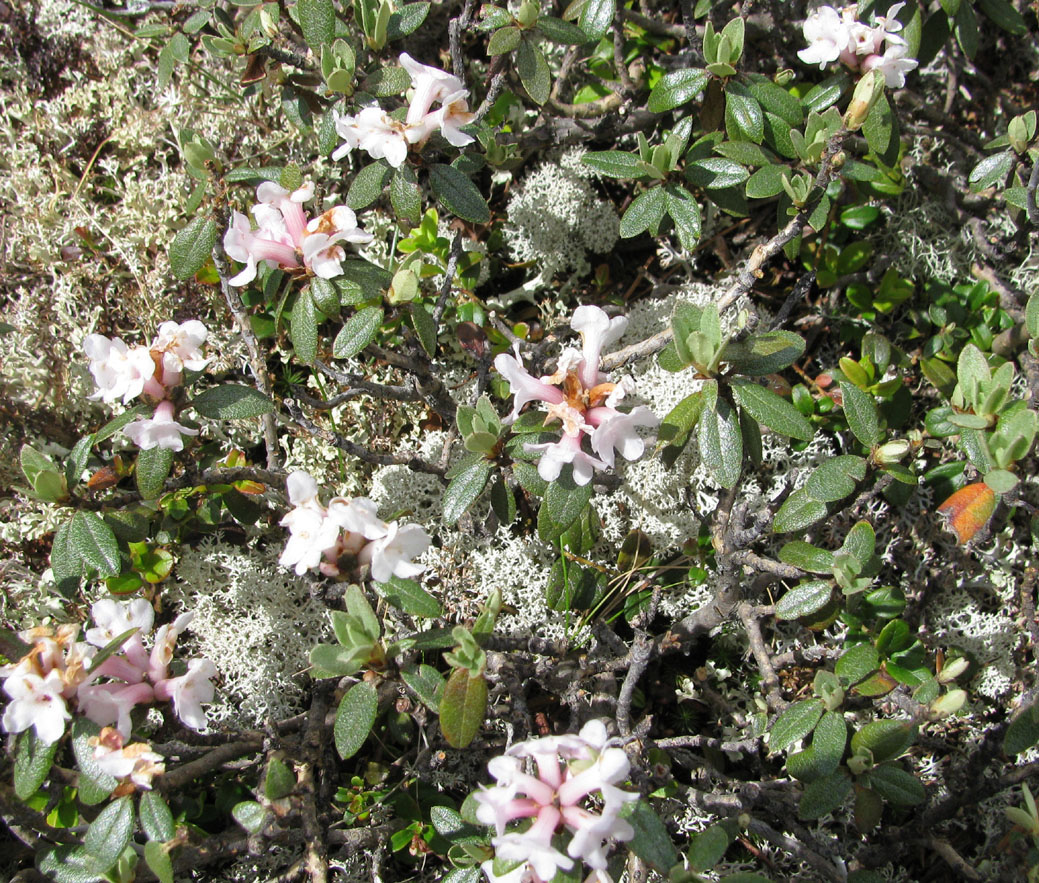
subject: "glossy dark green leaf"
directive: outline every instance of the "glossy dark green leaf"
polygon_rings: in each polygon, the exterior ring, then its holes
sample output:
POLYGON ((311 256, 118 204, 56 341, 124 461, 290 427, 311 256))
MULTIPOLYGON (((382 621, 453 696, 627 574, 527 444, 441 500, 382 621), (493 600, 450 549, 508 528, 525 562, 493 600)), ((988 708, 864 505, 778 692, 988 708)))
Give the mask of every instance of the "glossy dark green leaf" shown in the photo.
POLYGON ((653 167, 635 154, 622 151, 611 150, 585 153, 582 157, 582 163, 602 175, 619 179, 637 179, 651 174, 653 167))
POLYGON ((351 183, 346 198, 346 203, 351 209, 358 210, 365 208, 375 202, 382 194, 387 179, 393 171, 385 160, 379 160, 366 166, 359 171, 351 183))
POLYGON ((442 518, 447 525, 455 524, 464 512, 475 502, 485 487, 493 465, 490 461, 480 457, 464 470, 452 478, 444 492, 442 503, 442 518))
POLYGON ((323 318, 310 295, 309 290, 299 292, 292 310, 291 319, 290 337, 294 348, 296 357, 305 364, 312 364, 316 358, 319 338, 318 327, 323 318))
POLYGON ((1012 719, 1005 735, 1003 744, 1004 750, 1008 755, 1018 755, 1039 743, 1039 702, 1035 702, 1020 709, 1012 719))
POLYGON ((801 336, 793 332, 778 330, 754 334, 742 341, 730 343, 726 348, 724 358, 738 373, 753 376, 763 376, 781 371, 797 360, 805 352, 806 342, 801 336))
POLYGON ((613 22, 615 11, 615 0, 586 0, 582 8, 579 24, 589 41, 599 41, 606 34, 613 22))
POLYGON ((792 492, 787 498, 776 514, 773 523, 773 532, 782 533, 801 531, 825 517, 828 512, 827 506, 808 495, 803 487, 792 492))
POLYGON ((390 199, 394 211, 400 220, 406 221, 412 226, 418 226, 421 220, 421 192, 414 173, 406 164, 395 170, 390 182, 390 199))
POLYGON ((742 435, 736 410, 724 399, 718 396, 712 408, 706 396, 705 402, 697 424, 697 437, 702 461, 716 481, 723 487, 729 488, 734 486, 741 472, 743 453, 742 435))
POLYGON ((119 574, 120 564, 118 543, 112 530, 101 517, 92 512, 81 510, 74 515, 69 527, 68 542, 73 553, 102 578, 119 574))
POLYGON ((532 100, 539 105, 544 104, 548 99, 551 87, 551 76, 548 64, 539 47, 529 39, 523 39, 518 46, 516 54, 516 66, 521 82, 532 100))
POLYGON ((150 840, 165 842, 173 839, 176 833, 176 825, 171 811, 162 796, 157 790, 141 792, 138 810, 142 828, 150 840))
POLYGON ((866 724, 853 735, 851 743, 852 751, 856 752, 861 748, 867 749, 871 752, 875 763, 894 759, 902 755, 909 747, 915 739, 915 728, 907 722, 887 719, 881 719, 866 724))
POLYGON ((799 808, 799 814, 802 819, 815 819, 834 811, 844 803, 852 789, 852 784, 849 778, 841 772, 835 772, 830 775, 816 780, 808 784, 803 792, 799 808))
POLYGON ((548 39, 560 44, 579 45, 587 42, 588 38, 584 31, 573 23, 548 15, 539 15, 537 22, 537 27, 548 39))
POLYGON ((738 403, 749 415, 775 432, 789 437, 809 441, 815 435, 811 425, 792 404, 765 387, 751 382, 737 380, 732 383, 732 391, 738 403))
POLYGON ((833 585, 828 581, 817 580, 802 583, 790 590, 780 599, 775 608, 775 614, 777 618, 791 620, 810 615, 822 609, 831 601, 833 594, 833 585))
POLYGON ((852 455, 840 455, 823 461, 810 475, 804 487, 807 494, 813 499, 824 503, 837 501, 854 493, 858 483, 866 477, 866 462, 863 458, 852 455))
POLYGON ((972 170, 968 179, 971 189, 977 192, 995 186, 1002 186, 1015 162, 1015 153, 1011 150, 1006 150, 999 153, 993 154, 980 161, 972 170))
POLYGON ((632 238, 647 230, 653 233, 659 226, 667 209, 667 199, 663 187, 652 187, 636 197, 628 207, 621 219, 619 231, 622 238, 632 238))
POLYGON ((13 765, 15 794, 20 800, 25 801, 32 797, 48 777, 59 742, 45 743, 37 737, 35 728, 27 729, 19 738, 13 765))
POLYGON ((729 138, 735 141, 749 141, 760 144, 764 138, 764 120, 762 108, 750 93, 735 84, 730 84, 726 90, 725 124, 729 138))
POLYGON ((423 24, 428 15, 431 4, 427 2, 412 2, 398 5, 394 12, 390 16, 387 27, 387 39, 392 41, 400 39, 413 33, 423 24))
POLYGON ((634 829, 634 837, 626 843, 627 847, 655 871, 666 875, 670 868, 679 863, 681 858, 674 846, 672 837, 658 815, 646 801, 640 799, 625 804, 620 814, 634 829))
POLYGON ((198 272, 210 257, 218 235, 218 230, 214 222, 206 216, 199 216, 190 221, 186 226, 177 233, 170 247, 169 256, 171 270, 176 278, 182 280, 190 278, 198 272))
POLYGON ((780 549, 779 557, 782 562, 813 573, 831 573, 834 565, 834 558, 833 553, 819 548, 801 540, 796 540, 787 543, 780 549))
POLYGON ((97 867, 106 871, 114 867, 123 851, 130 843, 134 825, 133 804, 129 797, 122 797, 106 806, 90 825, 84 838, 83 847, 95 862, 97 867))
POLYGON ((660 113, 671 110, 694 98, 705 89, 711 77, 705 70, 697 68, 689 68, 670 72, 665 74, 651 91, 648 102, 648 109, 653 112, 660 113))
POLYGON ((426 618, 433 618, 443 614, 443 608, 439 602, 416 582, 412 580, 393 576, 385 583, 373 582, 375 591, 391 605, 411 615, 426 618))
POLYGON ((684 173, 687 179, 695 185, 707 189, 722 189, 736 186, 741 184, 749 178, 749 172, 741 165, 723 157, 711 157, 701 160, 697 160, 686 165, 684 173))
MULTIPOLYGON (((401 677, 407 687, 431 710, 435 713, 439 713, 439 699, 445 683, 445 679, 434 667, 424 664, 407 666, 401 670, 401 677)), ((452 646, 449 641, 444 646, 452 646)))
POLYGON ((72 724, 72 747, 80 774, 78 786, 78 799, 85 805, 91 806, 100 803, 108 797, 118 784, 118 780, 103 770, 94 758, 94 749, 89 740, 98 735, 101 727, 84 717, 77 717, 72 724))
POLYGON ((676 233, 682 247, 688 251, 692 251, 698 243, 701 233, 701 214, 699 206, 694 197, 688 191, 681 187, 673 184, 667 184, 663 187, 667 200, 667 211, 674 223, 676 233))
POLYGON ((862 128, 863 133, 870 148, 882 163, 890 168, 897 162, 900 147, 897 120, 891 107, 885 96, 881 95, 870 111, 862 128))

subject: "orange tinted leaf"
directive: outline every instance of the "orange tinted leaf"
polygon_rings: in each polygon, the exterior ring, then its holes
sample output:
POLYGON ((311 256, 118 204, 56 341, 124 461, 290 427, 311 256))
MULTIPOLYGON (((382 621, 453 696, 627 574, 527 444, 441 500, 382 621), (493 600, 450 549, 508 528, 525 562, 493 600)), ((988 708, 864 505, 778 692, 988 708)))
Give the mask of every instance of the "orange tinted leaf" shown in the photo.
POLYGON ((965 486, 952 494, 946 501, 939 506, 937 511, 947 519, 948 526, 953 530, 961 544, 966 544, 987 524, 994 510, 996 502, 996 494, 983 482, 977 482, 965 486))

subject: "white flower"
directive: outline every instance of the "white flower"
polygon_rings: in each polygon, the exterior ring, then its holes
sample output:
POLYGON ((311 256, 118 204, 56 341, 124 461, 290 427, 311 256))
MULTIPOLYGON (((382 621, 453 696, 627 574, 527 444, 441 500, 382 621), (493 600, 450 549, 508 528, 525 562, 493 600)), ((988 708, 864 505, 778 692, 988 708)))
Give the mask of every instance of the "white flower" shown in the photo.
POLYGON ((118 779, 130 779, 136 787, 142 790, 151 790, 153 776, 164 773, 165 769, 163 756, 151 750, 151 746, 146 743, 133 743, 126 746, 123 734, 109 727, 104 727, 97 737, 92 737, 87 741, 94 747, 93 756, 101 770, 118 779))
POLYGON ((603 349, 620 339, 627 327, 628 321, 626 317, 618 316, 612 319, 599 307, 588 305, 581 305, 575 310, 570 325, 581 336, 583 361, 580 371, 581 380, 587 389, 591 389, 602 381, 602 376, 599 372, 599 364, 603 349))
POLYGON ((588 415, 589 421, 594 424, 600 412, 604 412, 603 417, 591 434, 590 443, 593 451, 611 468, 615 465, 614 450, 618 451, 627 461, 634 461, 641 457, 645 448, 645 441, 638 435, 637 427, 656 427, 659 423, 659 418, 646 406, 638 406, 628 413, 623 413, 611 408, 592 409, 588 415))
POLYGON ((212 702, 214 694, 214 689, 211 679, 217 677, 217 670, 210 660, 203 658, 189 660, 187 673, 179 677, 168 680, 156 685, 156 697, 162 698, 168 697, 172 699, 174 710, 180 720, 190 728, 198 730, 204 729, 207 724, 207 718, 200 705, 212 702))
POLYGON ((153 351, 161 354, 163 373, 162 382, 166 387, 180 383, 183 370, 202 371, 210 361, 202 357, 201 347, 207 338, 208 332, 204 324, 198 320, 189 320, 180 324, 171 321, 162 323, 159 327, 157 336, 151 347, 153 351))
POLYGON ((572 464, 574 483, 581 486, 590 483, 596 469, 602 470, 607 468, 606 463, 599 459, 588 454, 581 449, 581 435, 570 435, 564 434, 558 442, 534 444, 530 443, 524 444, 524 450, 533 453, 541 453, 538 465, 538 474, 546 481, 557 480, 564 464, 572 464))
POLYGON ((142 346, 129 347, 119 338, 109 339, 99 334, 89 334, 84 341, 84 351, 91 361, 90 369, 99 390, 89 398, 112 402, 121 399, 125 405, 144 391, 161 396, 165 393, 154 377, 156 367, 150 351, 142 346))
POLYGON ((316 276, 328 279, 336 277, 342 273, 341 262, 345 259, 346 253, 338 243, 344 241, 355 243, 367 243, 373 239, 373 234, 364 231, 358 227, 355 213, 346 206, 336 206, 308 223, 302 236, 302 252, 304 263, 316 276))
POLYGON ((284 567, 293 567, 297 575, 302 575, 311 569, 317 568, 321 562, 324 551, 334 546, 339 536, 340 528, 327 514, 323 509, 319 510, 309 506, 294 509, 285 515, 279 523, 289 529, 290 537, 278 562, 284 567))
POLYGON ((144 682, 131 684, 110 683, 82 686, 76 696, 79 711, 89 719, 100 726, 114 725, 125 737, 129 737, 132 728, 131 713, 138 704, 151 704, 155 699, 155 691, 151 684, 144 682))
POLYGON ((151 632, 154 621, 154 609, 146 599, 140 598, 122 602, 109 598, 104 598, 91 605, 91 615, 95 626, 85 632, 85 638, 87 642, 99 648, 104 647, 118 636, 134 628, 138 629, 138 635, 151 632))
POLYGON ((378 518, 376 504, 368 498, 345 499, 341 496, 330 500, 328 512, 331 519, 347 532, 359 535, 368 540, 382 539, 389 533, 390 525, 378 518))
POLYGON ((362 562, 370 562, 372 577, 378 582, 387 582, 393 575, 402 578, 410 578, 419 574, 424 570, 424 566, 413 563, 413 559, 423 554, 429 546, 429 537, 423 528, 412 523, 399 528, 396 521, 387 525, 386 535, 371 542, 362 549, 359 557, 362 562))
POLYGON ((434 102, 442 102, 450 97, 456 100, 466 97, 468 93, 460 79, 440 69, 419 63, 406 53, 402 53, 399 58, 400 63, 408 73, 411 79, 413 92, 406 121, 410 125, 420 122, 429 112, 434 102))
POLYGON ((152 418, 148 419, 142 418, 124 427, 123 431, 140 450, 159 448, 180 451, 184 448, 183 436, 197 436, 199 431, 181 425, 174 419, 175 413, 173 403, 165 399, 158 404, 152 418))
POLYGON ((805 49, 798 52, 799 58, 807 64, 819 64, 821 70, 829 63, 835 61, 848 49, 851 38, 849 24, 836 9, 830 6, 820 6, 803 23, 803 35, 810 45, 805 49))
POLYGON ((905 87, 905 75, 918 67, 917 60, 907 57, 908 47, 904 44, 889 44, 883 56, 873 55, 866 58, 862 65, 863 72, 868 72, 874 70, 880 71, 884 76, 887 87, 896 89, 905 87))
POLYGON ((2 719, 3 730, 10 733, 18 733, 33 727, 39 740, 46 744, 54 743, 63 736, 66 720, 72 719, 62 695, 65 685, 58 670, 51 670, 44 678, 32 672, 23 672, 12 675, 5 680, 3 689, 12 700, 7 706, 2 719))
POLYGON ((398 168, 404 163, 408 150, 408 142, 404 125, 392 118, 376 105, 363 108, 356 116, 342 115, 333 110, 336 132, 345 142, 330 155, 333 160, 339 160, 356 147, 365 151, 374 159, 385 158, 391 167, 398 168))

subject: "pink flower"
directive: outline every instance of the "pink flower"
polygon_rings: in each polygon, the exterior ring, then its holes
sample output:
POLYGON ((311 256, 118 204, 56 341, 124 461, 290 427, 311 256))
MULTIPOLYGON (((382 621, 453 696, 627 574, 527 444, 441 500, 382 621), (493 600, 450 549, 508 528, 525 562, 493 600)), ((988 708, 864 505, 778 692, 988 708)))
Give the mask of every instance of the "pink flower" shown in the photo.
POLYGON ((12 700, 5 710, 2 720, 3 729, 10 733, 19 733, 33 727, 39 740, 46 744, 52 744, 63 736, 66 721, 72 719, 62 694, 65 686, 60 673, 52 669, 44 678, 30 671, 13 674, 4 681, 3 689, 12 700))
POLYGON ((133 743, 126 746, 123 734, 109 727, 104 727, 97 737, 92 737, 87 741, 94 748, 93 757, 102 771, 118 779, 129 779, 135 787, 141 790, 151 790, 153 777, 164 773, 165 769, 163 756, 151 750, 151 746, 146 743, 133 743))
POLYGON ((809 44, 808 48, 798 52, 799 58, 807 64, 819 64, 820 69, 825 68, 827 64, 837 60, 848 47, 850 40, 849 25, 837 10, 830 6, 820 6, 803 23, 803 35, 809 44))
POLYGON ((617 410, 616 406, 631 388, 631 381, 609 382, 599 369, 602 351, 622 337, 627 325, 625 317, 610 318, 599 307, 584 305, 575 310, 570 326, 582 335, 581 351, 571 348, 561 352, 555 373, 536 379, 523 366, 517 349, 515 357, 504 353, 497 356, 493 364, 509 383, 515 398, 511 419, 515 419, 526 404, 539 400, 547 405, 546 426, 558 420, 564 432, 557 442, 524 444, 524 450, 541 455, 538 466, 539 475, 546 481, 557 480, 565 464, 571 464, 575 484, 587 485, 596 471, 614 466, 614 449, 630 460, 638 459, 646 446, 637 431, 638 427, 655 427, 659 421, 647 407, 638 407, 628 414, 617 410), (596 456, 588 453, 582 446, 586 436, 596 456))
POLYGON ((253 230, 248 218, 239 212, 234 213, 231 226, 225 234, 224 247, 227 254, 246 266, 228 282, 235 286, 245 285, 255 279, 259 262, 264 261, 272 268, 278 267, 288 270, 302 270, 322 278, 334 278, 342 273, 341 263, 346 254, 340 242, 362 243, 370 241, 373 236, 358 227, 355 213, 346 206, 337 206, 312 219, 308 218, 301 205, 313 197, 314 189, 311 182, 292 192, 272 182, 265 182, 257 188, 258 203, 251 209, 258 228, 253 230))
POLYGON ((123 432, 138 447, 142 450, 157 448, 180 451, 184 448, 183 436, 197 436, 199 432, 176 422, 174 404, 165 399, 158 404, 152 418, 141 418, 123 428, 123 432))
MULTIPOLYGON (((609 740, 603 721, 592 721, 576 736, 545 737, 516 744, 504 756, 491 759, 487 768, 498 784, 476 793, 478 820, 495 828, 496 833, 491 841, 498 859, 523 862, 539 881, 551 880, 558 870, 570 870, 578 857, 594 871, 605 872, 607 841, 628 841, 635 835, 631 826, 618 815, 625 804, 639 797, 616 786, 626 779, 630 766, 625 752, 609 740), (565 856, 552 843, 561 826, 572 834, 565 856), (602 812, 597 814, 582 806, 584 799, 597 792, 602 799, 602 812), (534 822, 524 831, 507 829, 511 822, 529 818, 534 822), (521 758, 533 759, 537 775, 524 771, 521 758)), ((492 883, 497 879, 489 862, 482 867, 492 883)), ((505 879, 526 880, 509 875, 505 879)))
POLYGON ((89 398, 112 402, 121 399, 125 405, 144 392, 156 398, 164 398, 165 390, 155 377, 156 367, 149 349, 142 346, 129 347, 119 338, 109 339, 99 334, 89 334, 84 341, 84 351, 91 361, 90 369, 99 390, 89 398))
POLYGON ((884 75, 888 88, 902 88, 905 84, 905 74, 916 68, 918 64, 915 59, 908 58, 908 45, 898 33, 904 27, 896 17, 905 4, 901 1, 891 6, 885 16, 876 16, 874 22, 868 25, 857 20, 857 5, 846 6, 839 12, 832 6, 820 6, 803 23, 803 33, 810 46, 797 54, 807 64, 819 64, 820 69, 838 59, 850 69, 865 73, 878 68, 884 75))
POLYGON ((905 75, 918 67, 918 62, 914 59, 907 57, 908 47, 902 43, 887 46, 883 56, 871 55, 863 61, 862 68, 864 72, 878 69, 884 76, 886 85, 890 88, 903 88, 905 84, 905 75))
POLYGON ((79 711, 99 726, 115 725, 119 732, 128 738, 132 728, 131 713, 137 705, 151 704, 157 698, 152 685, 143 681, 139 683, 123 684, 115 682, 82 686, 76 695, 79 711))

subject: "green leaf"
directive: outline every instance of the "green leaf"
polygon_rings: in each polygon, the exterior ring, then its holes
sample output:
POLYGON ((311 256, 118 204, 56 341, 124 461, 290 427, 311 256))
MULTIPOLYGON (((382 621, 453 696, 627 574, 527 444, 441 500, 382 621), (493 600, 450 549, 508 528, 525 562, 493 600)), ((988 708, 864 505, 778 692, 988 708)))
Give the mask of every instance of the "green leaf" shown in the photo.
POLYGON ((520 28, 512 25, 500 28, 493 33, 488 43, 486 51, 488 56, 501 55, 515 50, 520 44, 522 34, 520 28))
POLYGON ((858 482, 864 479, 866 472, 866 462, 863 458, 851 455, 841 455, 822 462, 810 475, 804 487, 807 494, 813 499, 823 503, 834 502, 842 499, 854 493, 858 482))
POLYGON ((777 330, 752 335, 743 341, 732 342, 726 347, 724 358, 738 373, 753 376, 763 376, 779 372, 793 363, 805 352, 806 341, 799 335, 793 332, 777 330))
POLYGON ((670 869, 681 861, 681 857, 675 848, 670 834, 658 815, 645 800, 639 799, 624 804, 619 816, 628 821, 634 830, 634 837, 626 843, 628 849, 657 872, 666 875, 670 869))
POLYGON ((850 83, 850 77, 846 72, 842 71, 827 78, 809 90, 802 100, 805 110, 809 112, 813 111, 820 113, 836 103, 850 83))
POLYGON ((194 398, 190 403, 199 415, 212 419, 247 419, 274 412, 275 408, 269 398, 254 388, 239 384, 224 384, 204 391, 194 398))
POLYGON ((97 736, 101 728, 85 717, 76 717, 72 725, 72 747, 80 774, 78 785, 78 798, 84 805, 93 806, 106 799, 118 785, 118 780, 103 770, 94 758, 94 747, 89 744, 90 739, 97 736))
POLYGON ((852 556, 864 567, 868 564, 875 554, 875 532, 868 521, 858 521, 849 531, 842 546, 842 552, 852 556))
POLYGON ((701 392, 697 391, 682 399, 662 420, 658 433, 661 439, 673 445, 684 445, 689 434, 698 421, 703 404, 703 396, 701 392))
POLYGON ((176 833, 176 827, 172 813, 165 801, 159 792, 152 790, 141 793, 139 805, 139 815, 142 828, 150 840, 162 842, 172 840, 176 833))
POLYGON ((581 28, 587 36, 588 41, 598 42, 606 33, 612 25, 615 13, 615 0, 586 0, 581 12, 579 23, 581 28))
POLYGON ((374 203, 382 194, 386 180, 392 170, 386 160, 380 160, 366 166, 359 171, 351 183, 346 199, 346 203, 351 209, 360 210, 374 203))
POLYGON ((25 801, 32 797, 48 777, 60 740, 45 745, 37 736, 35 729, 28 729, 19 738, 14 761, 14 780, 15 794, 20 800, 25 801))
POLYGON ((378 712, 378 697, 376 689, 362 680, 349 689, 341 701, 336 712, 333 733, 337 753, 344 760, 354 756, 360 749, 369 736, 378 712))
POLYGON ((775 614, 777 618, 791 620, 810 615, 822 609, 832 600, 833 588, 829 581, 816 581, 804 582, 787 592, 776 605, 775 614))
POLYGON ((773 197, 784 191, 783 174, 789 171, 788 167, 780 165, 767 165, 757 170, 746 182, 745 193, 747 197, 760 199, 773 197))
POLYGON ((694 197, 685 189, 676 185, 668 184, 663 187, 667 198, 667 211, 673 220, 679 241, 683 248, 689 251, 694 249, 701 235, 701 214, 699 206, 694 197))
POLYGON ((107 422, 93 434, 93 444, 99 444, 121 431, 125 426, 134 421, 137 417, 145 415, 149 409, 142 404, 130 408, 122 414, 107 422))
POLYGON ((704 69, 690 68, 670 72, 664 75, 650 93, 647 107, 651 112, 660 113, 671 110, 694 98, 705 89, 710 79, 710 75, 704 69))
POLYGON ((441 604, 415 581, 394 576, 385 583, 373 582, 375 591, 391 605, 409 614, 420 617, 431 618, 443 615, 443 610, 441 604))
POLYGON ((712 407, 707 383, 705 387, 705 403, 697 424, 697 436, 701 458, 715 480, 724 487, 729 488, 734 486, 741 472, 743 453, 742 435, 736 410, 723 398, 717 397, 712 407))
POLYGON ((548 64, 541 50, 529 39, 524 39, 520 42, 516 55, 516 66, 521 82, 532 100, 538 105, 542 105, 548 100, 551 84, 551 78, 548 64))
POLYGON ((298 293, 291 315, 290 338, 294 347, 296 357, 305 364, 312 364, 316 358, 319 338, 318 329, 323 317, 319 313, 308 289, 298 293))
POLYGON ((313 277, 308 286, 309 295, 320 312, 330 318, 338 317, 341 305, 339 291, 330 280, 318 277, 313 277))
POLYGON ((333 344, 333 357, 339 359, 351 358, 359 353, 373 340, 383 321, 384 315, 382 308, 378 306, 368 306, 362 308, 349 318, 337 335, 333 344))
POLYGON ((556 17, 547 15, 540 15, 537 20, 537 27, 548 39, 560 44, 577 45, 584 44, 588 39, 584 31, 572 23, 556 17))
POLYGON ((969 59, 973 59, 977 53, 979 42, 979 36, 977 19, 972 2, 961 2, 955 16, 954 30, 957 41, 964 53, 969 59))
POLYGON ((833 811, 840 807, 845 801, 852 789, 852 784, 848 777, 841 772, 837 772, 816 780, 807 785, 803 793, 799 807, 799 816, 804 819, 816 819, 833 811))
POLYGON ((147 865, 161 883, 174 883, 174 878, 172 864, 169 853, 162 843, 155 841, 148 841, 143 847, 144 858, 147 865))
POLYGON ((984 15, 1004 30, 1013 35, 1021 35, 1027 33, 1027 26, 1021 13, 1007 0, 977 0, 977 5, 984 15))
POLYGON ((470 222, 484 224, 489 222, 491 217, 487 204, 477 188, 466 174, 450 165, 433 163, 430 167, 430 183, 434 193, 442 204, 455 215, 470 222))
POLYGON ((654 168, 635 154, 622 151, 611 150, 607 151, 590 152, 583 155, 582 163, 602 175, 619 179, 635 179, 648 176, 654 176, 654 168))
POLYGON ((760 144, 764 138, 764 119, 761 107, 751 94, 734 82, 730 82, 726 90, 725 123, 729 138, 734 141, 749 141, 760 144))
POLYGON ((751 95, 759 102, 765 111, 777 116, 791 127, 800 127, 804 121, 804 114, 802 110, 800 101, 783 87, 775 83, 770 79, 761 75, 750 75, 746 87, 751 95))
POLYGON ((427 2, 414 2, 399 5, 389 18, 386 35, 388 40, 398 40, 415 32, 424 22, 428 15, 431 4, 427 2))
POLYGON ((278 757, 274 756, 269 761, 264 782, 264 796, 269 800, 279 800, 288 796, 295 789, 296 779, 286 763, 278 757))
POLYGON ((102 578, 118 574, 120 570, 119 548, 115 535, 101 517, 92 512, 81 510, 74 515, 69 527, 69 543, 73 554, 97 572, 98 576, 102 578))
POLYGON ((902 755, 909 747, 915 739, 915 729, 912 725, 902 721, 881 719, 866 724, 853 735, 851 743, 852 751, 858 753, 860 749, 868 749, 872 754, 875 763, 894 759, 902 755))
POLYGON ((445 686, 440 703, 440 723, 443 734, 448 743, 455 748, 464 748, 468 746, 479 731, 486 714, 488 691, 487 683, 482 674, 471 678, 467 669, 457 668, 452 671, 445 686))
POLYGON ((823 702, 817 698, 797 702, 790 705, 779 715, 772 727, 769 743, 770 753, 777 753, 785 749, 791 744, 807 736, 818 724, 825 710, 823 702))
POLYGON ((578 485, 574 482, 571 469, 565 469, 557 479, 549 483, 546 489, 542 506, 543 511, 548 520, 548 525, 543 525, 540 516, 538 525, 539 533, 543 541, 553 543, 576 521, 592 497, 592 484, 578 485))
POLYGON ((872 395, 846 381, 840 381, 844 413, 853 434, 864 446, 871 447, 880 443, 885 437, 880 425, 880 419, 878 410, 872 395))
POLYGON ((897 120, 885 96, 881 95, 870 111, 861 129, 868 145, 873 152, 884 165, 891 167, 897 162, 900 147, 897 120))
POLYGON ((875 648, 870 643, 862 643, 854 646, 844 652, 835 665, 835 673, 846 688, 862 682, 879 669, 879 656, 875 648))
POLYGON ((244 801, 236 804, 231 811, 233 817, 249 834, 258 834, 262 828, 267 814, 265 808, 259 803, 255 801, 244 801))
POLYGON ((461 516, 476 500, 483 490, 493 467, 493 463, 481 457, 452 478, 445 490, 442 501, 442 517, 446 525, 455 524, 461 516))
POLYGON ((621 238, 631 238, 638 235, 647 229, 653 232, 658 228, 667 208, 667 201, 665 191, 660 187, 652 187, 636 197, 628 207, 621 220, 619 230, 621 238))
POLYGON ((813 573, 832 573, 834 562, 833 553, 819 548, 800 540, 796 540, 787 543, 780 549, 779 556, 780 560, 785 563, 813 573))
POLYGON ((1012 719, 1004 737, 1003 749, 1007 755, 1018 755, 1039 743, 1039 702, 1035 702, 1020 709, 1012 719))
POLYGON ((782 533, 801 531, 825 517, 828 512, 826 504, 818 501, 809 496, 804 488, 799 488, 789 495, 776 514, 773 523, 773 532, 782 533))
POLYGON ((75 486, 81 479, 94 443, 94 436, 90 435, 80 439, 74 446, 66 459, 64 466, 64 473, 67 486, 75 486))
POLYGON ((749 172, 741 165, 723 157, 709 157, 686 164, 684 173, 687 179, 695 185, 707 189, 721 189, 733 187, 742 183, 749 178, 749 172))
POLYGON ((170 247, 169 256, 171 270, 177 279, 184 280, 192 277, 199 271, 210 257, 218 236, 218 230, 215 223, 207 217, 199 216, 190 221, 185 227, 178 232, 170 247))
POLYGON ((814 758, 814 766, 819 776, 826 776, 836 771, 844 754, 847 741, 847 726, 842 714, 836 711, 826 711, 813 732, 811 747, 814 758))
POLYGON ((134 825, 133 803, 129 797, 122 797, 110 804, 96 817, 87 830, 83 843, 84 850, 91 856, 99 870, 107 871, 115 866, 124 850, 130 844, 134 825))
POLYGON ((690 838, 690 847, 688 853, 690 869, 695 872, 703 872, 712 869, 724 856, 733 839, 733 835, 725 824, 714 824, 690 838))
POLYGON ((394 173, 390 181, 390 197, 392 206, 399 219, 406 221, 413 226, 418 226, 421 220, 421 192, 414 173, 408 165, 402 165, 394 173))
POLYGON ((896 806, 912 806, 922 803, 926 798, 925 790, 919 779, 894 764, 885 764, 874 767, 868 774, 868 783, 870 787, 886 800, 896 806))
POLYGON ((322 45, 332 43, 335 38, 336 22, 334 6, 332 0, 297 0, 296 6, 300 27, 307 45, 319 56, 322 45))
MULTIPOLYGON (((424 664, 407 666, 401 670, 401 677, 407 687, 431 710, 435 713, 439 713, 440 692, 444 689, 445 679, 434 667, 424 664)), ((450 640, 445 646, 451 646, 450 640)))
POLYGON ((139 452, 135 468, 135 481, 143 499, 152 500, 160 497, 165 488, 165 483, 172 469, 175 454, 172 450, 156 447, 139 452))
POLYGON ((1000 186, 1005 182, 1006 178, 1014 164, 1015 154, 1011 149, 989 156, 979 162, 972 170, 969 176, 968 181, 972 190, 978 192, 994 186, 1000 186))
POLYGON ((67 597, 71 597, 78 587, 82 571, 82 564, 79 558, 74 552, 69 542, 69 531, 70 523, 62 523, 56 530, 52 544, 50 560, 56 587, 61 594, 67 597))
POLYGON ((739 405, 749 413, 751 417, 778 433, 790 437, 808 441, 813 437, 814 431, 811 425, 793 405, 764 386, 745 381, 733 381, 732 390, 739 405))
POLYGON ((408 305, 409 317, 413 328, 419 341, 427 355, 433 357, 436 351, 437 327, 431 314, 422 303, 413 303, 408 305))

